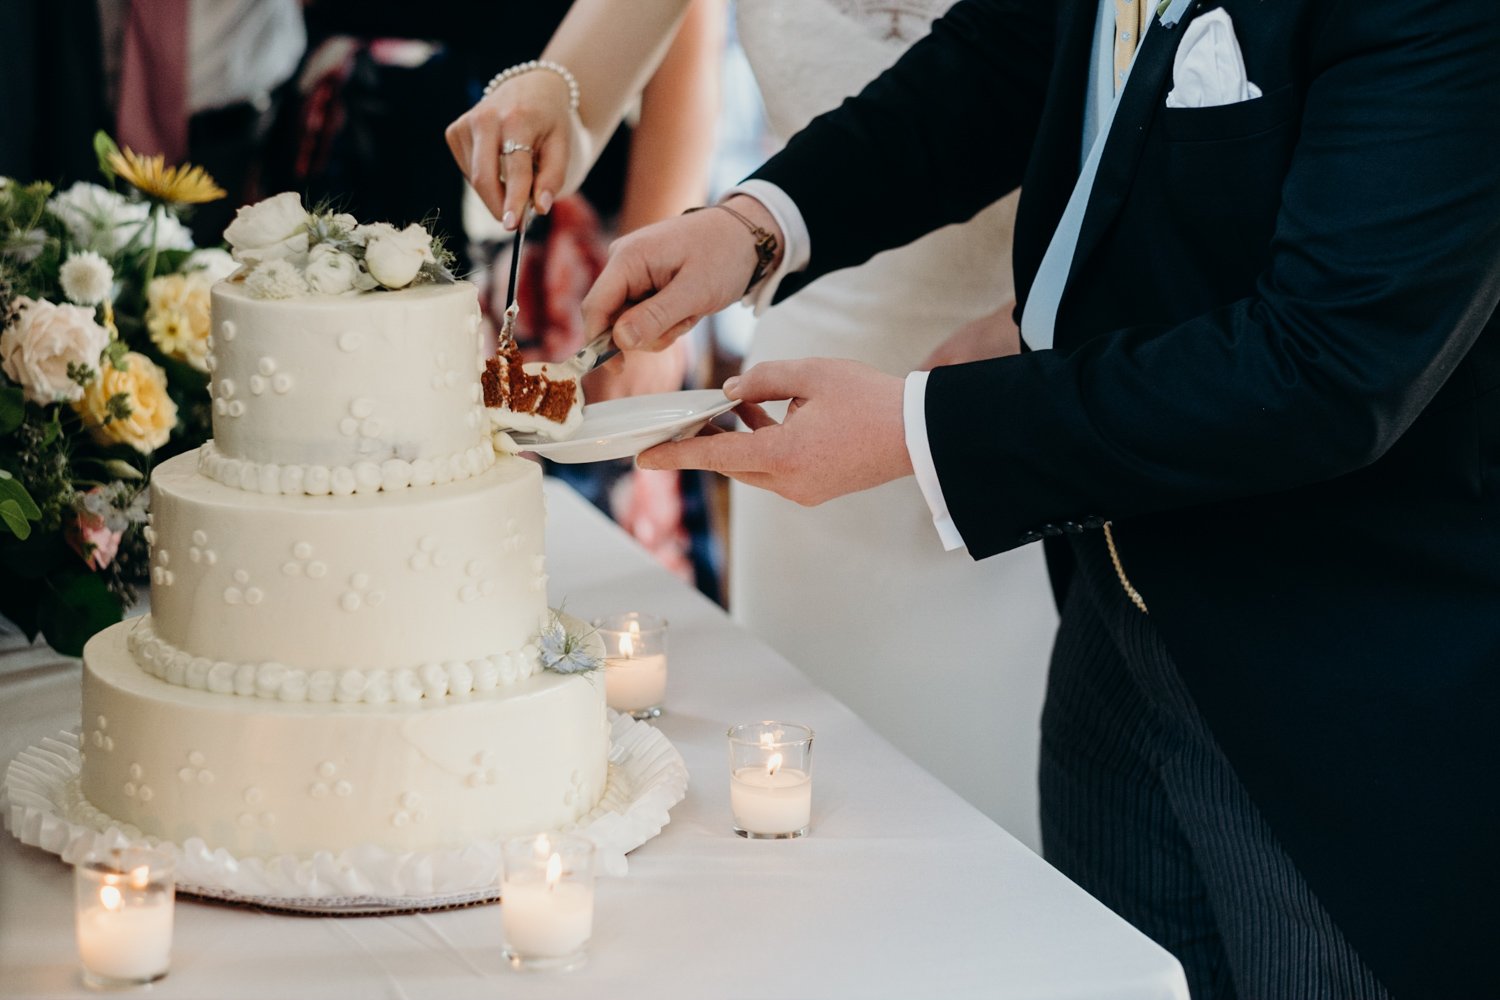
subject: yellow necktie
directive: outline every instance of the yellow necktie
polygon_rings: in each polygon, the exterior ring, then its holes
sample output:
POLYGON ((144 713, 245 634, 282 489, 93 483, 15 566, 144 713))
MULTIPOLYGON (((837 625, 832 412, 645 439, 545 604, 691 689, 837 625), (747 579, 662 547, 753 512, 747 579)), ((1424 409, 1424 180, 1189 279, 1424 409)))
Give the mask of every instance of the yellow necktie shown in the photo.
POLYGON ((1147 0, 1114 0, 1116 14, 1114 52, 1114 89, 1117 94, 1122 86, 1134 55, 1145 21, 1144 10, 1147 0))

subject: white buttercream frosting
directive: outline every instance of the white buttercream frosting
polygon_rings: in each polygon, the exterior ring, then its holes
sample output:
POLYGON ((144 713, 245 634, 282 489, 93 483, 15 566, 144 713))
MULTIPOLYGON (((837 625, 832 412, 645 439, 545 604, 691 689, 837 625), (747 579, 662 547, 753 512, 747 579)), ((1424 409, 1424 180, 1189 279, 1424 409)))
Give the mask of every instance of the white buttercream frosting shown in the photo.
POLYGON ((123 622, 97 635, 85 648, 83 694, 85 730, 101 733, 100 747, 86 751, 81 788, 94 807, 148 834, 182 843, 194 838, 241 856, 309 855, 368 843, 395 850, 438 848, 568 826, 593 810, 605 788, 609 737, 601 678, 544 671, 488 691, 431 699, 424 685, 438 681, 421 670, 388 671, 390 696, 382 701, 324 704, 308 697, 319 673, 271 663, 254 666, 254 696, 228 697, 186 685, 197 673, 190 657, 177 684, 143 673, 127 645, 133 622, 123 622), (413 685, 417 695, 401 697, 413 685))
POLYGON ((214 477, 241 488, 270 492, 266 465, 278 469, 277 492, 289 492, 279 470, 299 467, 306 493, 345 495, 364 483, 367 488, 387 488, 382 470, 387 461, 440 465, 489 445, 479 380, 478 305, 475 289, 470 284, 424 285, 400 291, 276 300, 255 299, 242 285, 220 281, 212 290, 211 396, 214 437, 212 454, 251 466, 227 466, 214 477))

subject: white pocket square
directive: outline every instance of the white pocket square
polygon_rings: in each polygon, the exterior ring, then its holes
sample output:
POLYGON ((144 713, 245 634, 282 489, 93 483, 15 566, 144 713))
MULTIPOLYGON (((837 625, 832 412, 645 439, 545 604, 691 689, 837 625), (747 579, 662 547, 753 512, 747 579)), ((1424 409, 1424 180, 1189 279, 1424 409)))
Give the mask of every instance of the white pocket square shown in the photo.
POLYGON ((1189 22, 1175 55, 1173 71, 1173 88, 1166 97, 1166 106, 1173 108, 1205 108, 1242 102, 1262 96, 1261 88, 1248 80, 1242 52, 1230 17, 1222 7, 1189 22))

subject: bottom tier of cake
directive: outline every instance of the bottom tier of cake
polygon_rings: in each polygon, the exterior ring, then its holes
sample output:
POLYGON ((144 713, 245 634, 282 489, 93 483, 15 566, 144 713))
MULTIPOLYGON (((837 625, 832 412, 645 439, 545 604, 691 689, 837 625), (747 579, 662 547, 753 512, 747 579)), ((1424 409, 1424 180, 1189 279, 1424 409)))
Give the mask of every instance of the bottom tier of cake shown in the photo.
POLYGON ((142 671, 127 648, 130 620, 95 635, 84 651, 81 791, 96 808, 147 833, 182 844, 194 837, 242 856, 308 855, 372 844, 399 850, 458 846, 475 841, 561 828, 593 809, 605 787, 610 736, 601 677, 596 673, 568 675, 541 672, 503 689, 461 697, 379 705, 295 702, 225 695, 169 684, 142 671))

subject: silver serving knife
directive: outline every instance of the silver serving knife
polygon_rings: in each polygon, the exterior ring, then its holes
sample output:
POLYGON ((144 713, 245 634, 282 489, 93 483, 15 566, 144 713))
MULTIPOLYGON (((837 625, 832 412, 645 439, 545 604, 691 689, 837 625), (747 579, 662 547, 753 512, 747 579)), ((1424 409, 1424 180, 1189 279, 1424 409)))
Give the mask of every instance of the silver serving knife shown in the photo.
POLYGON ((518 276, 526 229, 532 213, 530 200, 523 207, 514 242, 505 307, 501 328, 498 338, 501 349, 514 344, 514 325, 519 309, 516 299, 518 288, 518 276))

